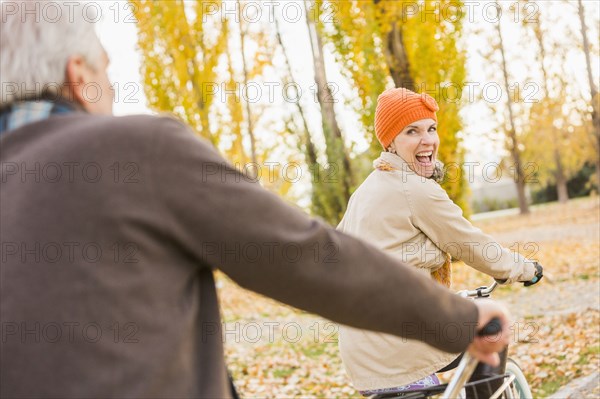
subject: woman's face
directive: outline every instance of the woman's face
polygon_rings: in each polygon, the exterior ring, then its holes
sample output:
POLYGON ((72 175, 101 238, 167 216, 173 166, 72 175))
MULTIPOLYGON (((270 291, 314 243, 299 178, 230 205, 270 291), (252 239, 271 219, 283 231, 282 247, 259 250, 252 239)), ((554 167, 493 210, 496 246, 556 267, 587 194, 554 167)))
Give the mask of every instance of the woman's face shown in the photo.
POLYGON ((422 119, 406 126, 395 138, 390 146, 391 150, 401 157, 415 173, 421 176, 429 178, 433 175, 439 145, 440 141, 437 132, 437 123, 432 119, 422 119))

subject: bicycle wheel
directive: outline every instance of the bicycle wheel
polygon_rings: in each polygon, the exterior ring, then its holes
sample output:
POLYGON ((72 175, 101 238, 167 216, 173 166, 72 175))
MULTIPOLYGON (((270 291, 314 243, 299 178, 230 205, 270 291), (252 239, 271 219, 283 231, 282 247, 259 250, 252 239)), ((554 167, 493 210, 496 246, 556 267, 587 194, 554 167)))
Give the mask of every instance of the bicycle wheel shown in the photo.
POLYGON ((506 365, 506 373, 515 376, 514 380, 508 388, 511 392, 513 398, 518 399, 532 399, 533 397, 530 388, 524 375, 522 371, 516 362, 512 359, 508 357, 506 365))

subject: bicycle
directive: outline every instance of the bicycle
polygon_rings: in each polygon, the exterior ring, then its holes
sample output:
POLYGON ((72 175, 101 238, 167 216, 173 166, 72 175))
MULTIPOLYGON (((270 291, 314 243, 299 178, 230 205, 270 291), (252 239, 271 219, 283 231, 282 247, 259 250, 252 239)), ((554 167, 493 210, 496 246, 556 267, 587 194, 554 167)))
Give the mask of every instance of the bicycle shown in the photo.
MULTIPOLYGON (((478 364, 477 360, 465 352, 452 378, 449 383, 426 388, 394 393, 389 393, 374 395, 369 399, 423 399, 428 398, 459 399, 464 398, 468 391, 478 399, 529 399, 533 398, 527 381, 521 369, 513 359, 507 358, 505 373, 491 377, 471 382, 467 382, 478 364), (489 398, 477 398, 476 388, 486 383, 488 388, 501 382, 501 384, 489 398)), ((488 298, 498 285, 497 281, 488 286, 483 286, 476 289, 459 291, 458 295, 467 298, 488 298)), ((502 329, 498 320, 493 320, 477 334, 484 336, 493 336, 502 329)))

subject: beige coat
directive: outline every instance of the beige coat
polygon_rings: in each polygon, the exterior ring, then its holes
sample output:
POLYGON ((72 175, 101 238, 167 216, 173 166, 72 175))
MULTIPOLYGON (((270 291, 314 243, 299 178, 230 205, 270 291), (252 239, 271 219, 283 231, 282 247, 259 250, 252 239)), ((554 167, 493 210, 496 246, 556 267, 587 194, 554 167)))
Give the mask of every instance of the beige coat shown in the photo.
MULTIPOLYGON (((533 264, 525 258, 502 247, 491 237, 475 227, 463 217, 461 209, 452 202, 443 188, 433 180, 420 177, 410 170, 404 160, 395 154, 384 152, 376 162, 389 164, 394 169, 389 171, 375 170, 356 191, 350 199, 347 210, 339 226, 339 230, 363 239, 429 275, 444 264, 447 252, 455 260, 460 260, 480 271, 498 279, 506 279, 510 282, 531 280, 536 272, 533 264)), ((420 342, 383 334, 341 326, 339 336, 339 348, 344 365, 357 390, 367 390, 401 386, 414 382, 431 374, 450 363, 457 356, 439 351, 420 342)))

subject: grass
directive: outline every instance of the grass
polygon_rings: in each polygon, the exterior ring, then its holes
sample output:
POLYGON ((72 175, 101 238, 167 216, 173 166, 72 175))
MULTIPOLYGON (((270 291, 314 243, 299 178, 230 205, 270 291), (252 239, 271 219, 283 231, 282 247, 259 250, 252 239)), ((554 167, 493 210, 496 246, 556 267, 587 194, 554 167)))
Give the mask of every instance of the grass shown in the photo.
POLYGON ((577 362, 576 364, 579 365, 586 365, 590 363, 590 358, 592 358, 597 357, 600 353, 600 344, 593 346, 585 348, 584 348, 580 354, 580 358, 577 362))
POLYGON ((545 380, 536 390, 536 394, 541 395, 538 397, 545 397, 549 396, 558 391, 558 390, 569 382, 569 377, 555 377, 557 378, 549 379, 545 380))
POLYGON ((273 377, 281 379, 284 379, 290 377, 294 372, 294 368, 281 368, 279 369, 275 369, 273 372, 273 377))
POLYGON ((313 358, 317 358, 325 354, 326 352, 323 344, 318 343, 313 346, 309 346, 301 349, 301 352, 308 357, 313 358))

